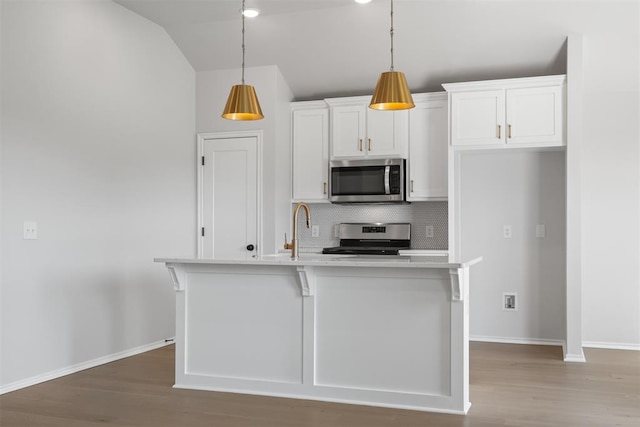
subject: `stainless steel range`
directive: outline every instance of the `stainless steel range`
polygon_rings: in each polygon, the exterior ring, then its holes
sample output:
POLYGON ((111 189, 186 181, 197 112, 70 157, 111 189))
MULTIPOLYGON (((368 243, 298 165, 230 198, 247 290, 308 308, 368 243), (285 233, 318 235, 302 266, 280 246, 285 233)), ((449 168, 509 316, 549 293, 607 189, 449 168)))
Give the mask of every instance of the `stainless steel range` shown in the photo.
POLYGON ((339 227, 340 247, 324 248, 322 253, 327 254, 357 254, 380 255, 397 255, 400 249, 410 249, 410 231, 411 225, 408 223, 341 223, 339 227))

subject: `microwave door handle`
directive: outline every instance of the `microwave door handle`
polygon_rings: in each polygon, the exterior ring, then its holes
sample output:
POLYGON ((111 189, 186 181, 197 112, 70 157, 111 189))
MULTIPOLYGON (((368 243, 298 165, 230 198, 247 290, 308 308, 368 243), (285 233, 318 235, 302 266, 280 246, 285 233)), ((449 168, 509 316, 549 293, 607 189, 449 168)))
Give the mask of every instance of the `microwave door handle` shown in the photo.
POLYGON ((390 193, 390 168, 392 168, 388 165, 386 166, 385 167, 384 180, 385 194, 389 195, 390 193))

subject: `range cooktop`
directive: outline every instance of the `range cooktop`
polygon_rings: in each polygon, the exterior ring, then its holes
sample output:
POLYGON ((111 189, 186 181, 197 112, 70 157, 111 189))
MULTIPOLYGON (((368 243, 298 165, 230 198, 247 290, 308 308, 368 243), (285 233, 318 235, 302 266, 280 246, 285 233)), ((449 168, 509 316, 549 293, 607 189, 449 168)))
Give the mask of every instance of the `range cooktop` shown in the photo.
POLYGON ((398 255, 400 249, 410 249, 410 223, 341 223, 339 227, 340 246, 328 248, 324 248, 322 253, 327 254, 355 254, 378 255, 398 255))

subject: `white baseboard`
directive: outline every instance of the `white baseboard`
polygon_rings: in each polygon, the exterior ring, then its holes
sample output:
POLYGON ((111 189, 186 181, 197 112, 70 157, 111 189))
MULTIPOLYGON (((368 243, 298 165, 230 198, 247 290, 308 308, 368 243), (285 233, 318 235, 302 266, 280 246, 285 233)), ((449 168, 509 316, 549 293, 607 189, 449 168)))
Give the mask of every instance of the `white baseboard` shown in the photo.
MULTIPOLYGON (((578 354, 572 355, 566 354, 565 342, 561 340, 535 339, 529 339, 513 338, 489 336, 470 336, 469 341, 487 342, 511 344, 547 345, 563 347, 564 361, 571 362, 586 362, 584 354, 578 354)), ((596 348, 618 350, 640 351, 640 344, 632 343, 621 343, 597 342, 583 341, 583 347, 588 348, 596 348)))
POLYGON ((581 363, 586 363, 586 359, 584 355, 585 354, 579 354, 573 355, 567 354, 565 353, 563 360, 564 362, 581 363))
POLYGON ((632 343, 624 344, 626 343, 617 343, 599 342, 595 342, 587 341, 583 343, 583 347, 592 348, 610 349, 619 350, 625 350, 640 351, 640 344, 632 343))
POLYGON ((11 383, 0 387, 0 395, 14 391, 51 380, 88 369, 118 360, 160 348, 174 343, 171 341, 163 340, 120 352, 77 364, 40 375, 11 383))
POLYGON ((488 342, 496 343, 513 344, 543 345, 552 346, 564 346, 564 340, 535 339, 531 338, 524 339, 520 338, 506 337, 484 336, 479 336, 475 335, 469 337, 469 341, 488 342))

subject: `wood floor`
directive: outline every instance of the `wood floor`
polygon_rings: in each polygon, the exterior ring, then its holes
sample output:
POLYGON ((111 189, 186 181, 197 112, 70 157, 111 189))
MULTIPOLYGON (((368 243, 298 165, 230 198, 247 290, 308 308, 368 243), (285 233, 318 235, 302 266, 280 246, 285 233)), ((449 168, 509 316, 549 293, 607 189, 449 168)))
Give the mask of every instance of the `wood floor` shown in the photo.
POLYGON ((587 364, 563 363, 560 347, 471 343, 471 400, 473 405, 468 415, 463 416, 310 401, 199 391, 173 389, 174 349, 170 346, 0 396, 0 427, 62 426, 141 426, 290 427, 361 427, 539 426, 640 426, 640 352, 609 350, 586 349, 587 364))

